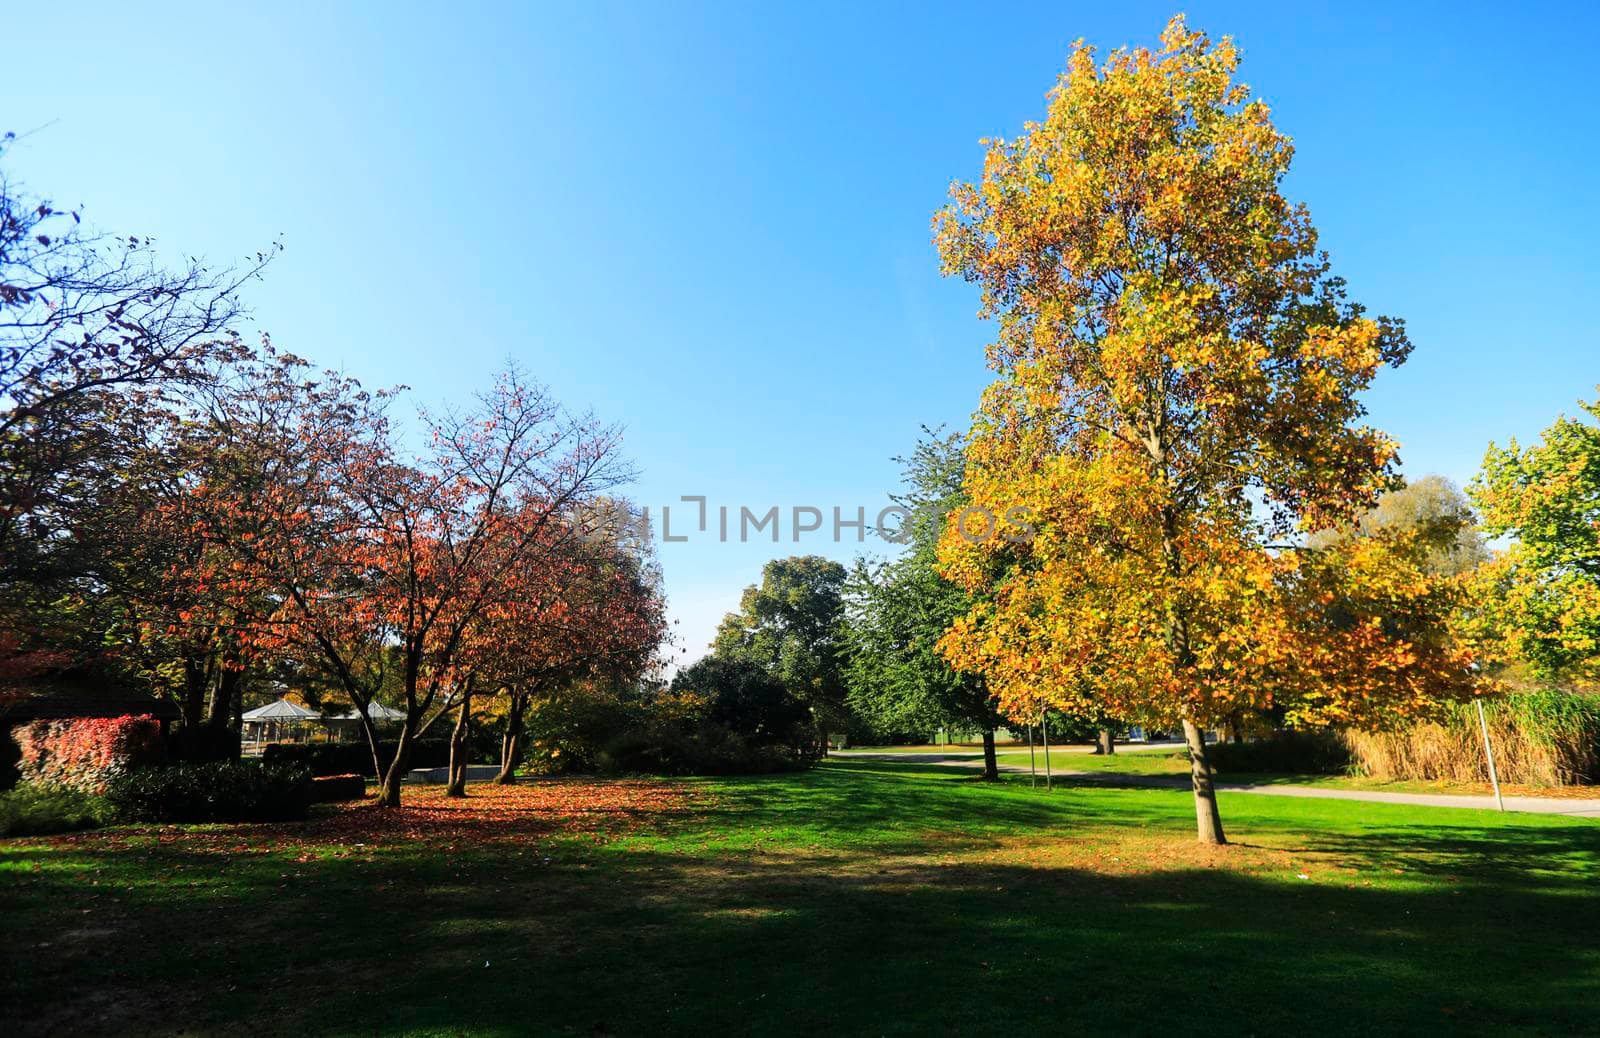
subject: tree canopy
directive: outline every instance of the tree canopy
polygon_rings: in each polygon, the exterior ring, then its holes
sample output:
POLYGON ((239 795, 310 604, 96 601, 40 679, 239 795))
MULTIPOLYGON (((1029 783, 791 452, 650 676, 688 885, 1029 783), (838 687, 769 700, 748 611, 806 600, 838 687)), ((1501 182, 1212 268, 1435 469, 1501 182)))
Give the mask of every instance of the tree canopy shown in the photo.
POLYGON ((848 703, 853 712, 880 733, 898 733, 955 726, 983 731, 989 746, 989 774, 993 776, 992 732, 1002 721, 982 675, 954 670, 938 651, 938 642, 953 622, 972 608, 972 593, 944 579, 938 572, 937 545, 947 517, 967 504, 961 484, 966 463, 961 434, 926 431, 910 456, 902 459, 904 490, 892 498, 909 516, 901 532, 908 544, 902 556, 886 562, 857 561, 845 586, 845 638, 848 648, 848 703))
POLYGON ((714 657, 749 660, 763 666, 812 711, 822 736, 831 727, 844 728, 845 660, 842 641, 843 589, 847 573, 841 564, 819 556, 809 555, 772 560, 763 567, 761 583, 745 588, 738 611, 726 615, 717 630, 712 646, 714 657))
MULTIPOLYGON (((1332 272, 1306 208, 1282 195, 1294 148, 1262 101, 1236 80, 1238 49, 1189 28, 1180 16, 1167 26, 1158 49, 1118 50, 1099 63, 1092 48, 1079 43, 1044 115, 1015 139, 990 141, 980 182, 956 185, 934 228, 945 269, 979 285, 983 315, 999 322, 987 357, 1000 378, 985 392, 973 432, 965 488, 974 503, 1003 518, 1017 504, 1032 509, 1029 523, 999 519, 987 538, 947 527, 939 552, 945 573, 971 591, 992 587, 941 643, 952 664, 982 673, 1008 711, 1022 712, 1042 702, 1067 710, 1182 723, 1191 752, 1200 838, 1223 840, 1201 729, 1233 715, 1291 705, 1302 723, 1369 718, 1383 706, 1418 712, 1442 696, 1465 694, 1455 673, 1466 662, 1447 645, 1414 668, 1408 640, 1361 616, 1350 649, 1386 649, 1391 662, 1351 688, 1345 666, 1325 673, 1309 650, 1329 627, 1315 612, 1332 589, 1306 587, 1299 551, 1286 550, 1296 530, 1348 525, 1391 484, 1397 447, 1364 423, 1360 396, 1382 368, 1402 363, 1412 349, 1399 320, 1369 317, 1332 272)), ((1364 573, 1398 596, 1422 591, 1373 554, 1364 573)))
POLYGON ((1491 443, 1472 491, 1489 535, 1514 537, 1513 543, 1488 567, 1479 585, 1482 623, 1492 629, 1506 653, 1529 664, 1538 677, 1592 683, 1600 681, 1600 423, 1600 403, 1579 403, 1585 418, 1561 416, 1543 432, 1540 442, 1523 448, 1514 438, 1503 448, 1491 443))

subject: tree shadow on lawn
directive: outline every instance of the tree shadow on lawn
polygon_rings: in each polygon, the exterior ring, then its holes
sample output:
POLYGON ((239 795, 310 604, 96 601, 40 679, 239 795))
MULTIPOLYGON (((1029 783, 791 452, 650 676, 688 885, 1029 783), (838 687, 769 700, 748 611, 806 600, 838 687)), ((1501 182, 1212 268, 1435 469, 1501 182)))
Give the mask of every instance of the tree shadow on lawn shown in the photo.
MULTIPOLYGON (((892 781, 857 791, 852 805, 878 818, 885 841, 707 851, 627 840, 601 847, 502 840, 449 852, 432 843, 349 857, 224 856, 179 842, 121 849, 88 841, 20 852, 4 892, 7 1018, 23 1033, 152 1032, 244 1026, 267 1033, 733 1033, 962 1034, 1011 1028, 1155 1033, 1199 1016, 1220 1033, 1594 1032, 1600 981, 1594 938, 1600 915, 1591 887, 1600 853, 1600 826, 1409 824, 1380 811, 1365 830, 1302 834, 1299 847, 1203 848, 1166 821, 1093 831, 1067 795, 993 804, 1000 817, 1027 821, 1008 838, 989 833, 979 806, 892 781), (893 834, 923 811, 969 838, 910 845, 893 834)), ((729 784, 723 800, 749 796, 739 820, 748 827, 831 806, 846 794, 825 773, 796 787, 749 779, 729 784)), ((1139 798, 1159 804, 1182 799, 1142 789, 1139 798)), ((723 820, 707 815, 699 831, 714 834, 723 820)))

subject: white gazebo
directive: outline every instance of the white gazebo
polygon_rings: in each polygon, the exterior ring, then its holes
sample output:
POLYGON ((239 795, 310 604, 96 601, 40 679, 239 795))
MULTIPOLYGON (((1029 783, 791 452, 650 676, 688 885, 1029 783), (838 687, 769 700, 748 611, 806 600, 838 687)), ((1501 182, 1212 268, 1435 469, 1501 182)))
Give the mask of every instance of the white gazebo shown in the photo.
POLYGON ((260 742, 280 739, 284 733, 301 733, 307 724, 319 720, 319 714, 286 699, 281 698, 269 704, 244 712, 241 717, 245 741, 260 742))
MULTIPOLYGON (((360 714, 357 710, 352 710, 323 719, 334 736, 341 741, 347 736, 360 739, 361 735, 360 714)), ((392 727, 404 721, 407 715, 404 711, 388 707, 378 702, 371 702, 368 707, 368 715, 376 728, 382 729, 392 727)))
MULTIPOLYGON (((371 702, 368 707, 368 715, 375 724, 396 723, 403 721, 406 717, 405 711, 394 709, 377 702, 371 702)), ((339 715, 340 719, 360 720, 360 713, 353 709, 343 715, 339 715)))

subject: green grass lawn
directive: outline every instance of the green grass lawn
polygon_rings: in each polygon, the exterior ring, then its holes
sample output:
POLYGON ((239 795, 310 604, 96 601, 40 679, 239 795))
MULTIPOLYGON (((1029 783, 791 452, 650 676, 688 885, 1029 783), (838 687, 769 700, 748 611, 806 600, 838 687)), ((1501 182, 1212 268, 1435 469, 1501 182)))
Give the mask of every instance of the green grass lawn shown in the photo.
POLYGON ((1194 843, 1192 803, 1182 791, 1064 785, 1047 794, 1015 779, 993 786, 933 765, 839 761, 805 775, 667 783, 543 782, 450 805, 431 792, 400 813, 324 808, 308 824, 120 830, 0 843, 0 1014, 10 1033, 193 1032, 488 1034, 795 1033, 950 1035, 1000 1031, 1164 1033, 1198 1028, 1222 1034, 1470 1032, 1568 1034, 1600 1031, 1600 823, 1562 818, 1222 794, 1233 846, 1213 850, 1194 843))
MULTIPOLYGON (((1220 771, 1218 781, 1257 784, 1287 784, 1362 791, 1488 796, 1492 790, 1488 784, 1441 781, 1392 781, 1348 775, 1239 772, 1220 771)), ((1189 761, 1184 750, 1128 750, 1105 756, 1078 752, 1059 753, 1052 750, 1051 767, 1056 772, 1072 771, 1139 775, 1168 775, 1181 778, 1189 775, 1189 761)), ((1540 796, 1557 794, 1594 797, 1600 796, 1600 790, 1593 787, 1567 787, 1561 790, 1508 785, 1503 788, 1506 795, 1540 796)), ((1029 753, 1025 750, 1004 752, 996 755, 1000 763, 1020 768, 1030 767, 1029 753)), ((1036 752, 1033 762, 1039 776, 1043 777, 1045 765, 1042 752, 1036 752)))
MULTIPOLYGON (((1163 774, 1186 775, 1189 770, 1188 759, 1182 751, 1166 750, 1144 750, 1119 752, 1109 755, 1098 755, 1086 752, 1061 752, 1052 748, 1050 765, 1053 771, 1111 771, 1129 774, 1163 774)), ((1030 766, 1030 753, 1025 749, 1019 752, 1013 750, 997 754, 997 760, 1003 764, 1024 768, 1030 766)), ((1036 750, 1032 757, 1033 765, 1041 777, 1045 772, 1045 758, 1042 750, 1036 750)))

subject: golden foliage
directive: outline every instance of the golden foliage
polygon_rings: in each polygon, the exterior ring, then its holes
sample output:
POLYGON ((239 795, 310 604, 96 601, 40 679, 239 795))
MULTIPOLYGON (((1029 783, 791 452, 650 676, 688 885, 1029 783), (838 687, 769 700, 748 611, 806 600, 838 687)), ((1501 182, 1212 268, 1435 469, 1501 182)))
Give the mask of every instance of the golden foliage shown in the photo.
POLYGON ((999 516, 1026 507, 1032 538, 1013 520, 980 539, 950 523, 939 549, 943 574, 977 595, 979 603, 946 634, 940 649, 955 666, 982 673, 1012 717, 1032 716, 1043 705, 1141 720, 1210 723, 1261 711, 1294 723, 1376 725, 1470 693, 1468 658, 1443 628, 1452 588, 1422 571, 1414 545, 1399 535, 1355 538, 1322 553, 1296 550, 1294 531, 1348 525, 1391 481, 1396 444, 1363 424, 1359 395, 1383 366, 1401 364, 1411 348, 1398 321, 1368 318, 1330 274, 1307 210, 1279 192, 1294 150, 1265 105, 1236 80, 1237 50, 1188 28, 1180 16, 1167 26, 1160 50, 1124 49, 1097 64, 1093 49, 1079 43, 1041 121, 1015 139, 990 141, 980 183, 958 184, 933 226, 945 269, 980 286, 983 314, 999 322, 988 360, 1001 377, 986 391, 973 431, 965 487, 972 504, 999 516))

